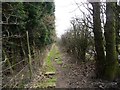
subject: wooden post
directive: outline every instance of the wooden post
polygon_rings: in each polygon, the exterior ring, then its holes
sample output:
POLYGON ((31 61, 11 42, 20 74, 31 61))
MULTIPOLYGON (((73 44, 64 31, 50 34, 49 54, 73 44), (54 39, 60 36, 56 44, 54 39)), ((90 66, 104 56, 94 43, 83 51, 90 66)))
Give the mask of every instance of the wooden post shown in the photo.
POLYGON ((28 31, 26 31, 27 36, 27 40, 28 52, 28 60, 29 66, 30 78, 31 80, 32 74, 32 69, 31 58, 31 54, 29 41, 28 31))

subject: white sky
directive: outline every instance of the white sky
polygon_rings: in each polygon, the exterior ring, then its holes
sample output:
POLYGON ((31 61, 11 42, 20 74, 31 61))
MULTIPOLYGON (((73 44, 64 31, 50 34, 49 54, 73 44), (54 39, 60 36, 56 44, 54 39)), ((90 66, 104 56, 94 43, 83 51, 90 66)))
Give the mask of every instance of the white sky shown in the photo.
MULTIPOLYGON (((70 26, 70 22, 71 18, 75 16, 75 15, 78 16, 78 14, 81 18, 82 16, 82 14, 78 8, 75 2, 79 3, 84 1, 85 3, 85 0, 55 0, 55 10, 56 24, 56 32, 58 37, 59 37, 66 32, 64 31, 67 30, 70 26)), ((82 9, 83 12, 85 8, 83 6, 79 7, 82 9)))

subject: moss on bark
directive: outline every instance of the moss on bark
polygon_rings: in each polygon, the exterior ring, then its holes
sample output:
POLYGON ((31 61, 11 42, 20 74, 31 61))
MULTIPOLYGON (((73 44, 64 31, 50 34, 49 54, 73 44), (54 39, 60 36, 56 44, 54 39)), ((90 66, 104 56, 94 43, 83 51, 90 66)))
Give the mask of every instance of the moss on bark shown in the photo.
POLYGON ((106 20, 105 33, 106 47, 106 58, 105 71, 104 78, 108 80, 114 80, 116 77, 117 68, 118 64, 117 58, 116 47, 116 38, 115 23, 115 14, 114 9, 116 5, 116 4, 112 2, 111 4, 111 2, 107 2, 106 5, 106 20))

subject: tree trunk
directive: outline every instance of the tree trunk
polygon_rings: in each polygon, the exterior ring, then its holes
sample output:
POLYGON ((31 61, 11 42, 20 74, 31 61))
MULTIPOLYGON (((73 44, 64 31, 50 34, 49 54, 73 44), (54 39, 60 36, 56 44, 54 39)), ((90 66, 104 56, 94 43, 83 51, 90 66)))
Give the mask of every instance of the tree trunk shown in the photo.
POLYGON ((118 63, 117 60, 116 45, 116 38, 115 23, 115 13, 114 11, 116 7, 116 3, 107 2, 106 5, 106 18, 105 33, 106 47, 106 61, 105 72, 104 77, 105 75, 105 79, 112 80, 114 80, 116 76, 117 67, 118 63))
POLYGON ((119 18, 120 10, 120 6, 117 5, 117 2, 116 4, 117 8, 116 13, 116 47, 118 55, 120 55, 119 45, 120 43, 120 34, 119 36, 120 30, 120 16, 119 18))
POLYGON ((100 12, 100 3, 98 2, 94 2, 93 4, 92 2, 93 10, 93 22, 94 26, 93 24, 93 30, 95 43, 96 57, 96 74, 98 78, 102 78, 104 74, 104 68, 105 64, 103 63, 105 63, 105 59, 104 48, 103 39, 101 27, 100 12))

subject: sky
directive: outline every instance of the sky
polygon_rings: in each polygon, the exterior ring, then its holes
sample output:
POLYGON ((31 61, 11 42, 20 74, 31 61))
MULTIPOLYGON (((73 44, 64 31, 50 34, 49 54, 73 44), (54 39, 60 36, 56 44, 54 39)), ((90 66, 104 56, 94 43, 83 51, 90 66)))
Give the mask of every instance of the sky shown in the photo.
MULTIPOLYGON (((70 28, 70 24, 71 26, 70 21, 72 18, 72 17, 77 16, 82 17, 83 15, 78 8, 78 7, 75 2, 79 3, 84 1, 85 3, 85 0, 55 0, 55 15, 56 21, 55 19, 56 25, 56 33, 59 38, 62 34, 64 34, 67 29, 70 28)), ((80 9, 84 11, 85 11, 85 8, 82 6, 80 6, 80 9)))

